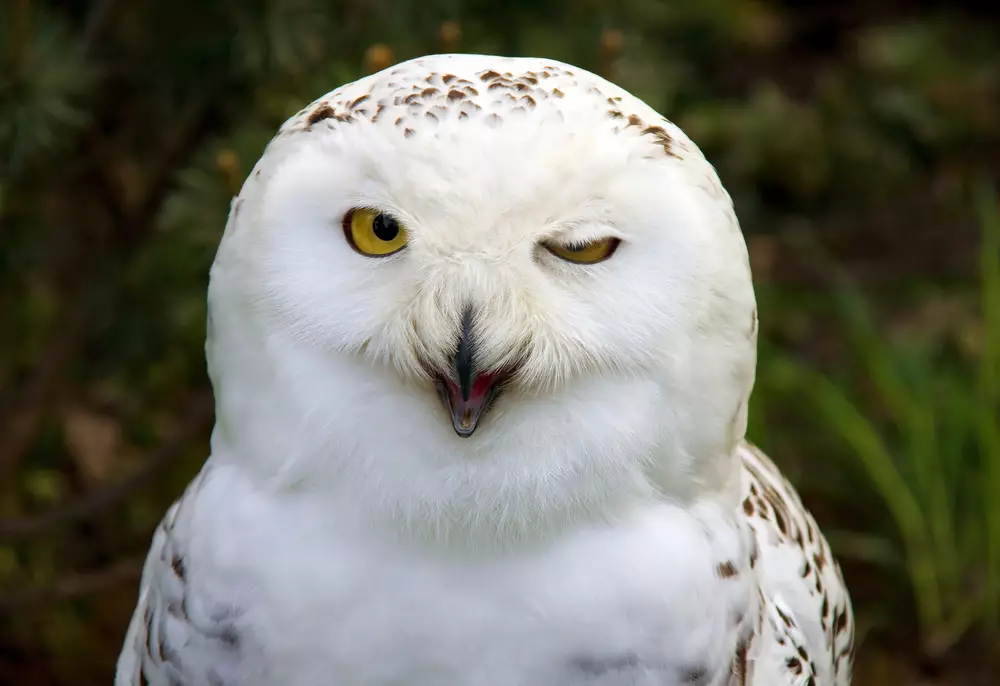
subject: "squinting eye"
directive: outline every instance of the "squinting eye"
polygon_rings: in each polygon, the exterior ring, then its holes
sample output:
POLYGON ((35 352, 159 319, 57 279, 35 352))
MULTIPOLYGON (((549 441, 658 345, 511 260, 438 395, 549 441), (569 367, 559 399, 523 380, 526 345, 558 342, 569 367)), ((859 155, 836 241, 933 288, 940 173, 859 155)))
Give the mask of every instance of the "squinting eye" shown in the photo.
POLYGON ((368 209, 359 208, 346 213, 343 222, 343 226, 348 243, 358 252, 366 256, 383 257, 393 254, 404 248, 407 243, 407 233, 403 226, 395 219, 389 215, 368 209))
POLYGON ((610 237, 586 243, 564 245, 548 243, 544 246, 553 254, 567 261, 580 264, 593 264, 608 259, 616 251, 621 239, 610 237))

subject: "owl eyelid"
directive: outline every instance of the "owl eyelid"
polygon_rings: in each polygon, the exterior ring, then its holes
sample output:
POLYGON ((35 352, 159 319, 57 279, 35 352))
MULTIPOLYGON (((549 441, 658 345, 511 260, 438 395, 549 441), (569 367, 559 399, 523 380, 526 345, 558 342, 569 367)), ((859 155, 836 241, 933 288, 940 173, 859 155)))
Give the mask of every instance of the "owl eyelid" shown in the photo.
POLYGON ((540 244, 548 252, 562 261, 581 266, 587 266, 604 262, 614 255, 622 242, 620 238, 613 236, 607 236, 590 241, 575 241, 564 243, 545 241, 540 244), (603 244, 608 244, 607 252, 598 259, 592 260, 575 260, 560 253, 560 251, 572 253, 581 253, 590 248, 603 244))
POLYGON ((571 249, 578 250, 587 248, 597 244, 608 243, 618 243, 622 241, 618 236, 610 235, 606 235, 591 239, 560 239, 544 240, 540 243, 545 246, 553 246, 564 249, 571 249))

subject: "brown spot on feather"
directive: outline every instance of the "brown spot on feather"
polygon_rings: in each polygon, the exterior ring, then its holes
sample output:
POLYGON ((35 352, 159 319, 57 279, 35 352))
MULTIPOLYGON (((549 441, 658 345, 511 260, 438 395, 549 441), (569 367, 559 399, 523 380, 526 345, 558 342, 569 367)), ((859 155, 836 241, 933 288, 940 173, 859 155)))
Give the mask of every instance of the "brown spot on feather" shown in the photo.
POLYGON ((307 119, 307 125, 311 126, 323 120, 334 116, 334 110, 329 104, 324 103, 312 112, 307 119))
POLYGON ((719 578, 726 579, 737 576, 738 572, 732 561, 727 560, 727 561, 718 564, 716 568, 716 573, 719 578))
POLYGON ((642 132, 642 134, 652 136, 656 142, 662 147, 666 155, 672 157, 678 157, 673 150, 673 140, 668 133, 662 126, 647 126, 642 132))
POLYGON ((746 686, 748 677, 748 654, 749 642, 745 639, 741 639, 737 645, 734 663, 732 670, 733 674, 738 680, 737 684, 740 686, 746 686))
POLYGON ((183 582, 186 578, 186 568, 182 555, 174 554, 171 560, 171 567, 176 576, 183 582))

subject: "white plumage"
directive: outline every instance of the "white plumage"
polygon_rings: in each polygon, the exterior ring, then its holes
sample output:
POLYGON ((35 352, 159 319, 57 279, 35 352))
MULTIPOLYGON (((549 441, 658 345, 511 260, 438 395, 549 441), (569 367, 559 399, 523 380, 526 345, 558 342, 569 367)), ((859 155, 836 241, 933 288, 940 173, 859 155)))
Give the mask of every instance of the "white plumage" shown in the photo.
POLYGON ((743 441, 755 365, 757 319, 746 249, 732 206, 713 169, 683 132, 627 92, 585 71, 551 60, 444 54, 414 60, 337 89, 290 119, 269 146, 234 203, 211 276, 207 357, 217 403, 211 458, 156 532, 118 668, 116 684, 407 686, 661 685, 845 686, 850 680, 853 625, 849 598, 826 542, 793 490, 767 458, 743 441))

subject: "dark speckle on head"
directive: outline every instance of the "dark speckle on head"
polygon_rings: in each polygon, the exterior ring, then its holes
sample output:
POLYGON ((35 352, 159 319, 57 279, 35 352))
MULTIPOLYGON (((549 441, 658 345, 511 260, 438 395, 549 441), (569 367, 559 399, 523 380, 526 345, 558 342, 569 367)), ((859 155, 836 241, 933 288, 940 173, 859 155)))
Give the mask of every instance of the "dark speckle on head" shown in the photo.
POLYGON ((334 109, 328 104, 324 103, 309 114, 307 121, 308 125, 310 126, 315 124, 322 120, 330 118, 334 116, 334 109))
MULTIPOLYGON (((402 129, 405 137, 419 136, 432 126, 438 130, 426 134, 432 139, 448 134, 447 125, 460 122, 465 126, 476 124, 492 128, 513 126, 515 121, 536 118, 554 127, 572 126, 576 112, 606 114, 614 121, 608 130, 621 132, 635 128, 668 156, 677 157, 667 122, 659 118, 647 122, 653 115, 639 115, 641 103, 631 104, 621 95, 609 95, 610 85, 589 74, 576 75, 564 66, 514 58, 481 58, 466 72, 455 72, 461 61, 449 59, 447 70, 433 70, 438 60, 426 58, 396 65, 389 71, 379 72, 329 93, 302 110, 282 126, 279 136, 316 132, 323 135, 349 127, 393 122, 402 129), (322 127, 312 126, 325 121, 322 127)), ((657 154, 653 148, 646 156, 657 154)))
POLYGON ((642 132, 643 135, 647 135, 653 137, 654 141, 662 147, 665 154, 671 157, 678 157, 673 148, 673 140, 667 131, 662 126, 648 126, 642 132))

